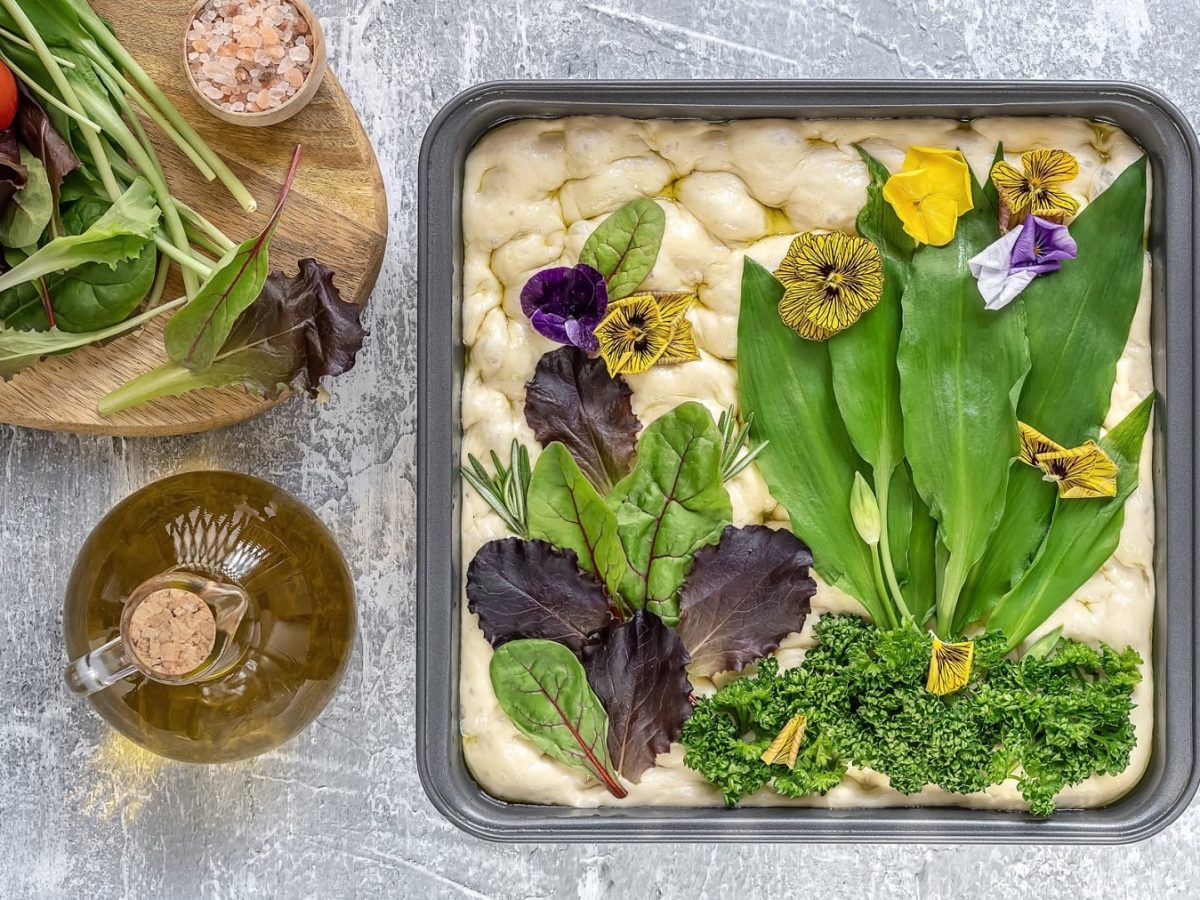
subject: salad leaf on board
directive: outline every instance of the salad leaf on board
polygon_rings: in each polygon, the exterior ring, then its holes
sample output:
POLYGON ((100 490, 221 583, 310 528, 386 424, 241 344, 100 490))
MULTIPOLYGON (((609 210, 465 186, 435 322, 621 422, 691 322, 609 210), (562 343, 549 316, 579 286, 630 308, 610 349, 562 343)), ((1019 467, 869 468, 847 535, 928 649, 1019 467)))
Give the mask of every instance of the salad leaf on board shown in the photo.
POLYGON ((803 340, 783 323, 777 308, 785 289, 764 267, 748 257, 744 264, 738 336, 739 393, 742 413, 754 416, 750 434, 754 442, 769 442, 756 462, 772 494, 788 510, 792 531, 812 549, 815 570, 826 580, 862 602, 876 621, 886 621, 883 603, 876 590, 870 549, 859 537, 850 516, 850 491, 861 462, 855 453, 835 401, 827 343, 803 340))
POLYGON ((5 203, 19 190, 25 186, 27 174, 26 170, 21 160, 21 148, 17 140, 16 132, 11 130, 0 131, 0 206, 5 203))
POLYGON ((1138 485, 1141 449, 1153 412, 1154 397, 1150 394, 1099 442, 1102 449, 1118 465, 1117 494, 1109 499, 1081 500, 1058 500, 1050 526, 1033 562, 1009 592, 999 600, 988 620, 988 628, 1006 634, 1009 649, 1016 647, 1051 615, 1110 558, 1119 543, 1126 501, 1138 485))
POLYGON ((63 180, 70 174, 81 167, 81 163, 67 142, 55 128, 50 118, 22 81, 18 80, 20 98, 16 123, 22 142, 41 162, 45 168, 54 198, 60 199, 63 180))
POLYGON ((718 544, 700 549, 680 592, 678 632, 692 657, 691 673, 704 676, 736 670, 773 652, 786 635, 802 630, 817 585, 808 573, 813 559, 807 547, 786 529, 774 530, 763 526, 731 527, 726 528, 718 544))
POLYGON ((913 258, 911 274, 902 299, 903 321, 898 356, 906 454, 917 488, 939 525, 940 536, 949 553, 937 600, 937 633, 949 638, 957 604, 967 576, 984 551, 1002 513, 1011 463, 1017 454, 1016 396, 1030 365, 1023 304, 1015 304, 997 312, 986 311, 966 262, 998 238, 997 214, 972 175, 974 208, 960 218, 955 238, 945 247, 924 246, 913 258))
POLYGON ((361 307, 342 299, 333 281, 333 272, 313 259, 300 260, 298 275, 271 274, 259 298, 241 317, 208 371, 199 374, 175 363, 167 363, 133 380, 102 399, 97 408, 105 416, 160 397, 180 395, 199 388, 241 385, 271 400, 290 387, 306 391, 310 397, 318 396, 322 377, 342 375, 353 367, 367 333, 361 326, 361 307))
POLYGON ((592 577, 580 571, 576 554, 570 550, 559 550, 544 542, 509 538, 486 543, 470 562, 467 575, 468 610, 479 615, 481 630, 494 647, 519 638, 535 638, 556 641, 578 652, 590 636, 610 621, 609 602, 600 584, 592 577))
POLYGON ((535 464, 527 496, 527 514, 530 537, 545 541, 560 549, 574 551, 581 569, 596 576, 604 585, 610 596, 617 600, 621 580, 627 569, 627 563, 617 531, 616 516, 583 474, 563 444, 555 441, 545 448, 535 464))
POLYGON ((22 163, 27 172, 25 185, 13 194, 0 213, 0 246, 12 248, 24 248, 36 245, 52 219, 55 205, 50 183, 44 166, 34 154, 22 147, 20 151, 22 163))
POLYGON ((114 268, 118 263, 137 257, 154 235, 161 215, 149 185, 144 179, 138 178, 116 202, 82 234, 57 237, 35 251, 21 263, 0 276, 0 292, 54 273, 90 263, 101 263, 114 268))
POLYGON ((583 649, 582 662, 590 684, 609 715, 608 749, 616 769, 626 778, 636 784, 645 771, 655 765, 656 756, 669 750, 692 711, 690 697, 692 690, 686 671, 688 655, 677 633, 651 613, 638 610, 628 622, 611 624, 583 649))
POLYGON ((630 202, 604 220, 589 237, 581 250, 579 262, 598 270, 607 280, 609 301, 615 301, 632 294, 651 272, 657 259, 665 229, 665 215, 661 207, 651 199, 639 199, 630 202))
POLYGON ((542 356, 526 389, 525 418, 537 440, 545 446, 555 441, 561 442, 575 458, 581 470, 601 493, 606 493, 632 469, 641 424, 632 411, 631 390, 623 378, 609 375, 602 359, 591 359, 576 347, 563 347, 542 356))
POLYGON ((584 770, 602 782, 616 798, 626 797, 627 792, 614 773, 608 747, 609 722, 603 706, 589 687, 586 674, 578 659, 563 645, 548 640, 519 640, 504 645, 495 652, 490 665, 491 681, 499 704, 517 728, 551 758, 584 770))
MULTIPOLYGON (((1145 253, 1144 220, 1147 196, 1147 160, 1143 157, 1128 167, 1071 224, 1070 231, 1078 246, 1078 256, 1051 277, 1035 279, 1022 294, 1031 364, 1017 408, 1018 418, 1072 448, 1096 437, 1109 408, 1117 363, 1124 350, 1141 294, 1145 253)), ((966 599, 956 619, 956 629, 983 617, 1028 566, 1047 530, 1055 505, 1056 489, 1031 468, 1016 466, 1010 476, 1004 514, 964 593, 966 599)))
POLYGON ((698 403, 688 401, 650 425, 640 440, 635 468, 614 489, 607 501, 616 514, 618 530, 629 566, 621 582, 621 597, 634 609, 648 608, 670 625, 676 624, 678 613, 677 592, 690 566, 696 549, 716 541, 732 516, 732 506, 720 470, 722 438, 709 412, 698 403))

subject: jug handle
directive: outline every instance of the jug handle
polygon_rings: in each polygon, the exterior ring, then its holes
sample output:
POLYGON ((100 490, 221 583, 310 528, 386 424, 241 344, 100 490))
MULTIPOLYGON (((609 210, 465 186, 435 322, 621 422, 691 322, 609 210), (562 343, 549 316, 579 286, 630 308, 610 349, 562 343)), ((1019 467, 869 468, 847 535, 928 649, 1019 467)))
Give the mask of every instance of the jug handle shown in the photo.
POLYGON ((139 670, 127 654, 123 637, 119 636, 68 664, 64 673, 65 679, 70 690, 77 695, 90 695, 106 688, 128 677, 139 670))

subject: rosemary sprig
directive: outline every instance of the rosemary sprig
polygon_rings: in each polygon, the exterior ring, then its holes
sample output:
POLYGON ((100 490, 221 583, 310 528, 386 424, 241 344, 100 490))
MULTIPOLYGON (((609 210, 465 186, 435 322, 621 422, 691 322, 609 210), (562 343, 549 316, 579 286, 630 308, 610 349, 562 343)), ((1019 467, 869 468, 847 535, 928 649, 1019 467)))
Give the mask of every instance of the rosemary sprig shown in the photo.
POLYGON ((739 427, 734 407, 730 406, 719 416, 718 427, 722 435, 721 469, 723 481, 727 482, 735 477, 752 463, 769 444, 768 440, 750 448, 746 448, 746 442, 754 417, 753 412, 748 416, 744 424, 739 427), (739 456, 745 448, 747 452, 739 456))
POLYGON ((468 466, 461 467, 462 476, 480 495, 489 506, 500 516, 511 531, 520 537, 528 539, 527 498, 531 477, 530 457, 526 448, 514 439, 511 446, 509 466, 505 466, 495 451, 491 451, 491 460, 496 474, 489 474, 483 464, 473 455, 468 455, 468 466))

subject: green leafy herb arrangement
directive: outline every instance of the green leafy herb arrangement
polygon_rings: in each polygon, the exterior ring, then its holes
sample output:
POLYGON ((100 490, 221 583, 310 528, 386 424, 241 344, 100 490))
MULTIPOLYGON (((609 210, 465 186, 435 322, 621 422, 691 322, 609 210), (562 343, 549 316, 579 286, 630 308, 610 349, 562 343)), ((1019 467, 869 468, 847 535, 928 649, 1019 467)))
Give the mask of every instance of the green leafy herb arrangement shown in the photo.
POLYGON ((143 125, 143 117, 162 131, 209 181, 218 180, 245 211, 254 212, 256 202, 224 162, 199 136, 85 0, 0 0, 0 103, 0 348, 0 377, 8 378, 46 356, 67 352, 132 331, 158 315, 175 312, 165 334, 169 364, 125 386, 99 404, 104 416, 157 397, 203 388, 238 384, 269 397, 292 385, 317 394, 321 377, 350 369, 364 337, 357 307, 343 301, 332 284, 333 272, 309 260, 294 279, 269 270, 267 247, 283 209, 299 159, 299 147, 272 221, 262 233, 239 245, 169 191, 163 165, 143 125), (162 302, 172 266, 181 272, 185 296, 162 302))
MULTIPOLYGON (((1100 434, 1142 287, 1147 172, 1144 158, 1130 166, 1083 211, 1063 188, 1079 167, 1064 150, 1029 150, 1016 168, 1000 148, 982 184, 955 149, 913 147, 895 174, 859 147, 869 184, 855 234, 799 234, 774 274, 748 257, 743 269, 737 357, 740 406, 719 417, 686 402, 642 429, 623 376, 698 358, 681 295, 640 291, 661 247, 664 216, 653 200, 633 201, 602 222, 585 245, 579 266, 535 273, 521 297, 533 329, 566 347, 544 355, 527 387, 525 418, 543 448, 533 467, 515 442, 508 466, 493 454, 494 474, 472 457, 463 474, 517 536, 483 546, 467 570, 467 601, 493 647, 518 647, 570 695, 569 726, 518 711, 513 723, 552 757, 587 770, 619 798, 676 739, 686 747, 685 762, 734 802, 766 787, 786 796, 826 793, 854 766, 882 772, 896 791, 972 793, 1013 778, 1035 815, 1052 813, 1056 793, 1095 774, 1124 771, 1135 744, 1132 693, 1141 676, 1139 655, 1047 635, 1018 655, 1018 650, 1115 551, 1154 409, 1149 396, 1105 435, 1100 434), (816 587, 809 568, 859 602, 869 618, 825 616, 801 665, 782 673, 771 653, 804 625, 816 587), (753 465, 790 516, 790 530, 733 526, 727 481, 753 465), (751 670, 700 700, 691 695, 691 681, 751 670)), ((493 671, 493 687, 507 712, 522 689, 493 671)))

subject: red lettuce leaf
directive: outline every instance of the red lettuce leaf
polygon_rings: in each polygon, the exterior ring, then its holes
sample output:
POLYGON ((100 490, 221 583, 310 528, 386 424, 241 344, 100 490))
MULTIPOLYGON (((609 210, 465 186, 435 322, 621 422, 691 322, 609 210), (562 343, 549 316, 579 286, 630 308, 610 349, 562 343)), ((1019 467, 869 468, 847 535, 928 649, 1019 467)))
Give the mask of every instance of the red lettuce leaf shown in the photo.
POLYGON ((475 556, 468 569, 467 585, 468 609, 479 615, 481 628, 489 642, 495 647, 519 638, 544 639, 559 642, 576 652, 581 650, 588 638, 611 620, 608 598, 599 582, 579 569, 574 551, 561 551, 544 542, 510 538, 487 543, 475 556))
POLYGON ((579 348, 565 347, 544 355, 538 363, 533 379, 526 385, 526 421, 543 447, 557 440, 566 446, 587 478, 604 495, 632 468, 641 424, 632 411, 631 390, 622 378, 609 376, 603 360, 590 358, 579 348))
POLYGON ((18 81, 20 100, 16 122, 21 141, 29 151, 41 161, 45 167, 55 199, 60 197, 62 183, 66 176, 80 168, 81 163, 67 142, 55 129, 48 115, 22 82, 18 81))
POLYGON ((680 591, 680 613, 679 634, 692 657, 691 673, 707 676, 726 671, 735 671, 775 650, 785 635, 802 630, 816 585, 809 573, 813 558, 807 546, 787 530, 774 530, 761 526, 727 527, 717 545, 704 547, 695 554, 694 563, 680 591))
POLYGON ((583 648, 582 659, 589 683, 607 711, 609 719, 608 749, 614 765, 623 776, 636 783, 646 770, 654 766, 657 755, 668 750, 691 714, 691 687, 686 671, 689 657, 679 636, 652 613, 639 611, 625 623, 612 623, 583 648))
POLYGON ((9 129, 0 132, 0 209, 7 205, 16 192, 26 185, 28 172, 21 162, 20 149, 15 130, 9 129))

